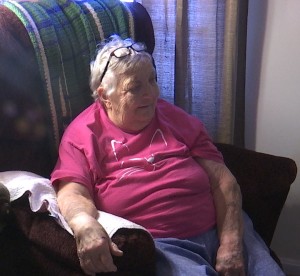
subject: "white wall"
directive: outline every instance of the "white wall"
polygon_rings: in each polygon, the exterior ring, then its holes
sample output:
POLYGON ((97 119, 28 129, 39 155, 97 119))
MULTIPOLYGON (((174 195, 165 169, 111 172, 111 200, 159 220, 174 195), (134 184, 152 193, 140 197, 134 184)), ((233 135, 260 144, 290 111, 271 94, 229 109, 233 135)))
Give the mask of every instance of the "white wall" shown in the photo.
POLYGON ((296 161, 299 173, 296 180, 293 184, 274 236, 272 247, 282 260, 287 272, 296 275, 300 275, 300 0, 249 0, 246 86, 246 147, 271 154, 291 157, 296 161))

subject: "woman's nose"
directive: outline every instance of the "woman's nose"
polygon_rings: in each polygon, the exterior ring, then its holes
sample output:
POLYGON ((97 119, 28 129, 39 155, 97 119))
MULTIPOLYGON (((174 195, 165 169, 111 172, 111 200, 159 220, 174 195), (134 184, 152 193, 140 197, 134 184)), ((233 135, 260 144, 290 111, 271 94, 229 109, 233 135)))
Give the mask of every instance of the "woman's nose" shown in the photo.
POLYGON ((151 84, 147 84, 144 89, 143 92, 143 97, 151 97, 156 96, 157 92, 157 89, 151 84))
POLYGON ((153 93, 151 89, 148 88, 150 87, 146 88, 143 90, 143 97, 147 98, 145 97, 150 97, 154 94, 153 93))

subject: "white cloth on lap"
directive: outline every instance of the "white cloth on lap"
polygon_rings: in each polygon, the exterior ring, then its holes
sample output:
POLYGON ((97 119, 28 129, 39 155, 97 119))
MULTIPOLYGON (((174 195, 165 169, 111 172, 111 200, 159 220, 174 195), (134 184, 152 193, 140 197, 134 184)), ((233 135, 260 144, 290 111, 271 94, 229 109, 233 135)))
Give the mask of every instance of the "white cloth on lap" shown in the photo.
MULTIPOLYGON (((72 231, 65 220, 60 211, 57 203, 56 194, 52 185, 49 179, 43 177, 33 173, 25 171, 7 171, 3 172, 0 172, 0 183, 2 183, 6 186, 10 193, 11 201, 13 201, 28 193, 28 197, 31 210, 34 212, 49 212, 49 215, 55 218, 58 223, 71 234, 73 235, 72 231)), ((140 229, 149 232, 143 227, 130 221, 114 215, 99 210, 99 216, 98 221, 104 228, 110 237, 120 228, 140 229)))

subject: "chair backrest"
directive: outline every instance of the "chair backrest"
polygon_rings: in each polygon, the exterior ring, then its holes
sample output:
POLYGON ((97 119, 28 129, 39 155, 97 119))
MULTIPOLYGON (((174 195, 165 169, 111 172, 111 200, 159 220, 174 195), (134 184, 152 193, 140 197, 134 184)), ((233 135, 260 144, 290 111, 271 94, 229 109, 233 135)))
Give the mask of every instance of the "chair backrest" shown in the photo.
POLYGON ((92 102, 91 93, 89 83, 90 62, 95 56, 97 44, 113 34, 119 34, 122 38, 131 37, 146 44, 149 52, 152 53, 154 48, 154 34, 151 20, 145 8, 138 3, 123 3, 118 0, 40 0, 25 2, 4 2, 0 7, 0 110, 0 148, 1 152, 0 163, 0 170, 29 170, 42 175, 48 176, 56 160, 59 142, 65 128, 70 122, 77 115, 92 102))

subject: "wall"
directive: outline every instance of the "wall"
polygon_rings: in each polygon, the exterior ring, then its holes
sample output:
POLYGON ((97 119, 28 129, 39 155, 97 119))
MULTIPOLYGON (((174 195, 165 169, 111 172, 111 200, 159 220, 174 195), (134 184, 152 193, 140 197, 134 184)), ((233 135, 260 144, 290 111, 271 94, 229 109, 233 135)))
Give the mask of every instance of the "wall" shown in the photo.
POLYGON ((299 173, 293 185, 280 218, 272 244, 272 248, 276 251, 284 265, 286 272, 295 275, 300 275, 300 145, 300 15, 300 0, 249 0, 248 34, 247 51, 246 84, 246 147, 264 152, 293 158, 297 163, 299 173))

